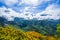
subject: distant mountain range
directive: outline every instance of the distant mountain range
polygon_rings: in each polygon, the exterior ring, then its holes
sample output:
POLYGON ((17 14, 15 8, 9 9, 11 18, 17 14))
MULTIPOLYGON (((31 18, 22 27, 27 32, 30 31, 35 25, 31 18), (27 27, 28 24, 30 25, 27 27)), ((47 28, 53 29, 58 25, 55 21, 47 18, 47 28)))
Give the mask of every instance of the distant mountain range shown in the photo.
POLYGON ((60 23, 60 19, 56 20, 52 19, 49 19, 39 20, 35 18, 27 20, 23 18, 19 18, 15 17, 14 20, 10 21, 9 21, 5 18, 4 17, 0 17, 0 24, 4 23, 2 24, 6 23, 7 24, 13 24, 17 25, 24 24, 28 25, 30 22, 31 26, 34 22, 34 24, 42 25, 43 27, 43 24, 53 24, 51 25, 56 24, 60 23))
POLYGON ((53 20, 53 19, 37 20, 37 19, 30 19, 30 20, 26 20, 24 18, 18 18, 16 17, 16 18, 15 17, 13 21, 9 21, 3 17, 0 17, 0 26, 2 26, 5 27, 6 25, 13 25, 14 27, 18 27, 26 31, 31 31, 32 30, 32 31, 42 32, 42 29, 43 29, 43 31, 47 32, 47 33, 52 35, 52 34, 55 34, 56 31, 56 28, 57 28, 57 24, 60 24, 60 19, 59 20, 53 20), (15 25, 15 26, 14 25, 15 25))

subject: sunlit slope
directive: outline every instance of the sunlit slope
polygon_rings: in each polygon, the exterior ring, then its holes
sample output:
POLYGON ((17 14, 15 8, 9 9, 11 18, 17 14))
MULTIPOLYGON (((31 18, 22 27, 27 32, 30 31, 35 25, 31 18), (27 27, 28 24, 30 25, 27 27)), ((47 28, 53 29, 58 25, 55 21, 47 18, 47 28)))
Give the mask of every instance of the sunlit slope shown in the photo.
POLYGON ((60 40, 60 36, 56 35, 58 36, 51 36, 53 35, 46 36, 34 31, 30 31, 26 32, 21 29, 16 29, 9 26, 4 27, 6 28, 0 27, 0 40, 60 40))

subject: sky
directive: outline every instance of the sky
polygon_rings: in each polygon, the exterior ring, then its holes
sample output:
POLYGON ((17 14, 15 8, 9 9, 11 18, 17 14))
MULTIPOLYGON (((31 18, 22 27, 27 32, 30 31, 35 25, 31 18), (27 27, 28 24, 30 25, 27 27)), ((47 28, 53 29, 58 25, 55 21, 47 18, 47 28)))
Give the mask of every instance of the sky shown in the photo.
POLYGON ((0 17, 4 17, 8 20, 10 20, 8 21, 14 20, 15 17, 27 19, 31 19, 35 18, 39 20, 48 19, 54 19, 55 20, 60 18, 59 15, 60 17, 60 0, 0 0, 0 17))

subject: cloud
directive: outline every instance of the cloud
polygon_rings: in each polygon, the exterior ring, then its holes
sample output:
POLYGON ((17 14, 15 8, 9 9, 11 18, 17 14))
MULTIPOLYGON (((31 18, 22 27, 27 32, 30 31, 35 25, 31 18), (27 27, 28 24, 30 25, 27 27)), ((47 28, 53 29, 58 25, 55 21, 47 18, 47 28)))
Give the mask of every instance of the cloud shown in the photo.
MULTIPOLYGON (((25 0, 24 1, 22 0, 22 2, 20 2, 19 0, 3 0, 3 1, 6 5, 9 6, 10 8, 8 8, 4 6, 3 7, 0 7, 0 16, 3 16, 6 18, 10 21, 10 20, 13 20, 15 17, 24 18, 24 19, 33 19, 33 18, 37 18, 38 20, 48 19, 49 18, 49 19, 59 19, 59 15, 60 15, 60 6, 56 4, 50 4, 48 5, 44 8, 44 6, 42 7, 41 6, 43 3, 45 3, 45 2, 51 2, 52 0, 25 0), (38 7, 39 4, 40 6, 38 7), (13 6, 14 4, 15 6, 13 6), (44 9, 43 11, 42 9, 44 9), (18 11, 20 11, 19 13, 18 11), (24 4, 27 4, 27 5, 24 4), (16 8, 14 9, 14 8, 16 8), (38 11, 40 11, 38 12, 38 11), (21 3, 21 4, 20 3, 21 3), (16 4, 16 5, 15 4, 16 4), (20 5, 19 5, 20 4, 20 5), (28 5, 28 6, 27 6, 28 5), (11 6, 12 6, 12 7, 11 6), (43 16, 42 16, 43 15, 43 16)), ((2 2, 2 0, 0 0, 2 2)))
POLYGON ((37 6, 46 2, 51 2, 53 0, 0 0, 2 3, 4 2, 6 6, 10 7, 16 4, 19 5, 23 5, 24 4, 32 6, 37 6))
POLYGON ((58 8, 58 5, 55 4, 49 5, 45 10, 40 13, 37 13, 41 15, 42 14, 46 14, 46 16, 41 16, 45 18, 55 19, 59 19, 58 13, 59 15, 60 11, 60 8, 58 8))
POLYGON ((20 1, 12 7, 16 12, 23 12, 24 8, 28 6, 29 8, 29 10, 27 10, 35 13, 45 10, 45 9, 48 5, 53 4, 51 3, 55 1, 49 0, 22 0, 20 1), (34 9, 34 7, 35 7, 35 8, 34 9), (19 10, 18 11, 18 9, 19 9, 19 10))
POLYGON ((32 18, 31 13, 32 12, 28 12, 24 11, 22 13, 18 13, 11 8, 8 8, 8 9, 5 7, 0 7, 0 16, 4 17, 9 21, 13 20, 15 17, 28 19, 28 18, 31 19, 32 18), (29 15, 26 15, 27 14, 29 15))
POLYGON ((19 1, 17 0, 4 0, 1 2, 4 2, 6 6, 10 7, 17 3, 19 1))
POLYGON ((4 2, 4 6, 6 6, 6 7, 14 9, 15 11, 20 13, 22 11, 23 13, 23 11, 26 6, 30 6, 30 7, 29 11, 34 12, 36 12, 36 13, 44 10, 47 6, 48 5, 54 1, 50 0, 0 0, 3 4, 4 2), (32 8, 35 7, 37 8, 32 8), (33 11, 31 11, 31 10, 32 10, 33 11))
MULTIPOLYGON (((54 19, 54 20, 59 19, 59 16, 58 15, 60 14, 60 8, 59 5, 56 4, 48 5, 47 8, 44 11, 34 14, 34 12, 30 12, 28 11, 27 13, 26 10, 29 10, 29 7, 26 7, 25 10, 22 11, 26 11, 23 13, 28 14, 29 18, 31 17, 31 19, 36 18, 40 20, 43 20, 43 19, 54 19), (43 16, 41 16, 42 14, 43 16), (26 12, 26 13, 25 12, 26 12), (29 13, 28 12, 29 12, 29 13), (30 15, 30 16, 29 15, 30 15), (33 16, 32 16, 33 15, 33 16), (45 16, 44 16, 45 15, 45 16)), ((31 8, 30 9, 31 9, 31 8)))
POLYGON ((9 20, 13 20, 15 18, 13 17, 18 17, 18 13, 17 13, 10 8, 8 9, 5 7, 0 7, 0 16, 7 18, 9 20))
POLYGON ((53 0, 22 0, 22 3, 24 3, 31 6, 37 6, 41 4, 43 4, 43 2, 49 2, 53 0))
POLYGON ((39 1, 40 0, 22 0, 22 2, 26 4, 35 6, 38 5, 39 1))
POLYGON ((50 5, 43 11, 35 14, 33 13, 35 12, 27 11, 31 8, 29 7, 25 7, 22 13, 18 13, 11 8, 8 8, 8 9, 5 7, 0 7, 0 16, 4 16, 6 18, 10 21, 14 19, 16 17, 20 18, 29 19, 37 18, 38 20, 49 19, 55 19, 53 20, 59 19, 60 12, 60 8, 58 8, 58 5, 54 4, 50 5), (42 14, 43 16, 41 16, 42 14), (46 16, 44 16, 44 15, 45 15, 46 16))

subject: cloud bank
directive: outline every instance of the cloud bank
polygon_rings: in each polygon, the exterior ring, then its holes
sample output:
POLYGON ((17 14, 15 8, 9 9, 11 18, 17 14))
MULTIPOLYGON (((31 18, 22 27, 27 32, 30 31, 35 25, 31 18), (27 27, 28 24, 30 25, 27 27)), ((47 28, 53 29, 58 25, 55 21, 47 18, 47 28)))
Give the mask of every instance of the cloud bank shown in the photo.
POLYGON ((38 20, 43 20, 43 19, 53 19, 56 20, 56 19, 59 19, 60 16, 60 7, 59 7, 60 5, 58 3, 59 0, 56 1, 54 0, 52 1, 52 0, 0 0, 0 3, 3 3, 3 4, 0 4, 0 5, 3 5, 2 7, 0 7, 0 16, 4 17, 10 21, 13 20, 15 17, 18 17, 18 18, 24 18, 24 19, 33 19, 34 18, 38 19, 38 20), (3 2, 4 2, 4 3, 3 2))

